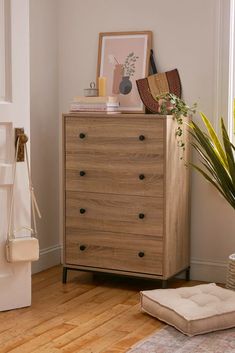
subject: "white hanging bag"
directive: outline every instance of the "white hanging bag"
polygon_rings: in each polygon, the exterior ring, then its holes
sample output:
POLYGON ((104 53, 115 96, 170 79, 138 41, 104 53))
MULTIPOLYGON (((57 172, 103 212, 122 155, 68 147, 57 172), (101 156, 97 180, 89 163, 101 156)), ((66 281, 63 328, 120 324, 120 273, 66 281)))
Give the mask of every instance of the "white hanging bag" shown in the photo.
POLYGON ((35 261, 39 259, 39 243, 37 237, 36 217, 35 212, 35 208, 40 219, 41 215, 37 203, 32 184, 27 147, 25 143, 25 150, 27 170, 29 182, 31 204, 32 210, 33 225, 33 229, 29 227, 24 226, 16 230, 13 229, 13 220, 12 220, 14 200, 14 191, 16 175, 17 156, 18 154, 20 136, 17 141, 16 152, 13 171, 13 182, 10 209, 8 227, 6 246, 6 257, 7 261, 11 263, 24 261, 27 262, 31 261, 35 261), (17 232, 26 231, 28 235, 24 236, 17 236, 17 232))

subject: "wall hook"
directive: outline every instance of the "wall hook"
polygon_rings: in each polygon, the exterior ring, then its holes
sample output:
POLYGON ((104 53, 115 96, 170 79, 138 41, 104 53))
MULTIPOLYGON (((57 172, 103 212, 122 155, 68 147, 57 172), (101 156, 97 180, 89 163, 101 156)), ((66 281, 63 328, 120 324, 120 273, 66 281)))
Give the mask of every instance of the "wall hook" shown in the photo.
POLYGON ((15 149, 16 147, 18 138, 20 139, 19 141, 19 145, 17 157, 17 162, 23 162, 25 159, 25 150, 24 145, 27 143, 28 139, 27 135, 24 132, 24 128, 15 128, 15 149))

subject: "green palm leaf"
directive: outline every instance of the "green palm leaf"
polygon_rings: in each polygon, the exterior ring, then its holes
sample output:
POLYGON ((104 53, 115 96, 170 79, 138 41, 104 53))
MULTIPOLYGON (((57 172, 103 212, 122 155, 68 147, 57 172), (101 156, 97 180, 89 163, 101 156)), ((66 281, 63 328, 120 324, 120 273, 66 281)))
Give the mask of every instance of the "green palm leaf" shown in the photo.
POLYGON ((204 123, 211 138, 211 142, 212 141, 215 148, 215 153, 218 153, 219 158, 221 158, 222 163, 228 166, 226 155, 220 142, 212 125, 207 117, 202 113, 200 113, 201 116, 204 123))
POLYGON ((235 164, 233 152, 230 140, 228 135, 222 118, 221 119, 221 127, 223 139, 223 142, 227 158, 229 171, 230 172, 233 183, 234 185, 235 183, 235 164))
POLYGON ((224 148, 218 138, 214 129, 208 119, 204 114, 200 114, 208 133, 204 132, 194 121, 189 125, 191 129, 191 134, 194 140, 191 144, 200 157, 200 161, 205 169, 205 170, 194 164, 190 164, 194 168, 208 181, 217 189, 235 210, 235 170, 234 147, 229 138, 222 118, 221 121, 221 128, 224 148))
POLYGON ((195 123, 193 123, 194 127, 194 131, 199 142, 199 145, 203 147, 205 153, 208 157, 213 165, 216 172, 224 182, 226 188, 230 189, 232 184, 231 179, 228 172, 217 153, 210 139, 206 136, 205 135, 195 123))
POLYGON ((229 201, 227 198, 227 196, 224 192, 210 176, 206 173, 199 167, 196 165, 192 163, 190 163, 190 165, 203 175, 205 179, 211 183, 222 195, 223 197, 227 199, 229 203, 231 204, 231 201, 229 197, 229 201))

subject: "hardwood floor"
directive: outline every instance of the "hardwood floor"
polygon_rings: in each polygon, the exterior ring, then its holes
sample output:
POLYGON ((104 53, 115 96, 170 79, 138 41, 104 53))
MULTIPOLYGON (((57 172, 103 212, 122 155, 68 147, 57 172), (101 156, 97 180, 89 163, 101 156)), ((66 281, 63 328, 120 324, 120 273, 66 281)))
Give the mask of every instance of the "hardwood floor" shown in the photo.
MULTIPOLYGON (((126 278, 107 275, 93 275, 89 273, 74 271, 69 271, 67 284, 61 283, 62 268, 58 266, 34 275, 32 279, 33 286, 32 307, 0 313, 0 353, 105 353, 126 353, 131 346, 156 330, 160 329, 164 324, 140 311, 139 296, 139 291, 145 289, 160 288, 160 282, 126 278)), ((169 282, 169 287, 175 287, 196 284, 182 280, 173 280, 169 282)))

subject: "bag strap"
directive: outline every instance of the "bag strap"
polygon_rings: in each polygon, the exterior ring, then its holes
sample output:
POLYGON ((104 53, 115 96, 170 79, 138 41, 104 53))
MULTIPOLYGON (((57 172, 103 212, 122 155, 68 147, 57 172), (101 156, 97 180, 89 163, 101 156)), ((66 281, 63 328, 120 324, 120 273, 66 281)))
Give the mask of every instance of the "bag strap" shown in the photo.
MULTIPOLYGON (((33 188, 31 175, 29 163, 29 159, 28 155, 27 144, 25 144, 25 152, 26 158, 27 172, 29 184, 30 196, 31 205, 32 209, 33 223, 33 229, 29 227, 22 227, 16 231, 23 229, 26 229, 31 231, 37 238, 37 230, 36 219, 35 208, 39 218, 41 218, 41 214, 38 206, 34 192, 34 188, 33 188)), ((14 201, 14 193, 16 178, 16 173, 17 159, 19 148, 20 137, 18 137, 16 144, 16 150, 14 162, 13 167, 13 182, 11 194, 10 209, 8 227, 7 238, 8 240, 14 238, 15 238, 15 231, 13 231, 13 224, 12 220, 14 201)))
POLYGON ((15 184, 16 170, 16 164, 19 147, 19 141, 20 139, 18 137, 16 144, 16 149, 14 161, 13 168, 13 181, 11 193, 10 210, 9 216, 8 227, 7 238, 8 240, 12 238, 13 233, 11 228, 12 222, 13 207, 14 201, 14 188, 15 184))
POLYGON ((150 62, 151 74, 156 74, 157 72, 157 70, 155 62, 153 49, 151 49, 150 52, 150 62))
POLYGON ((33 218, 34 232, 37 237, 37 234, 36 217, 35 210, 36 210, 38 217, 41 218, 41 215, 36 198, 33 187, 31 174, 29 160, 27 146, 27 144, 25 144, 25 148, 26 160, 28 176, 29 184, 30 195, 32 211, 33 218))

